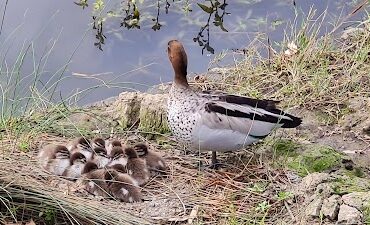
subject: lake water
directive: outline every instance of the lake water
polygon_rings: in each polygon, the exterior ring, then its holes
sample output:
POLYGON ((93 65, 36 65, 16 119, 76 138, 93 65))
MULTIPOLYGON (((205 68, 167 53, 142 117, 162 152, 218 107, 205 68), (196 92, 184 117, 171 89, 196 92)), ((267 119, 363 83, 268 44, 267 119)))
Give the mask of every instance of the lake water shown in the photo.
MULTIPOLYGON (((91 27, 91 13, 92 1, 89 1, 90 6, 84 10, 70 1, 34 0, 30 1, 10 0, 7 4, 0 40, 0 58, 2 62, 2 77, 9 70, 22 49, 28 49, 20 74, 23 83, 21 92, 28 92, 35 73, 40 74, 39 81, 35 87, 42 91, 52 86, 55 81, 62 79, 57 88, 53 99, 65 98, 72 93, 91 88, 85 92, 77 103, 81 105, 101 100, 118 94, 123 91, 132 90, 144 91, 150 86, 164 82, 172 81, 172 68, 167 58, 166 47, 169 40, 176 38, 183 42, 188 53, 190 73, 198 73, 205 72, 209 65, 209 61, 224 49, 242 48, 248 45, 258 33, 267 33, 271 41, 281 41, 284 35, 283 31, 288 25, 288 21, 294 19, 296 10, 301 14, 307 14, 311 7, 316 10, 316 16, 328 10, 322 32, 331 27, 330 23, 335 21, 339 15, 347 15, 359 1, 337 0, 295 0, 295 7, 292 0, 253 0, 247 1, 237 0, 229 1, 226 10, 231 14, 224 17, 224 25, 230 32, 226 33, 211 25, 210 40, 216 54, 212 56, 206 52, 202 56, 200 47, 193 41, 200 29, 200 25, 205 23, 208 16, 192 1, 180 1, 176 4, 170 1, 171 5, 168 15, 164 13, 164 7, 161 8, 160 20, 163 25, 159 31, 154 32, 150 27, 154 24, 150 19, 142 22, 140 30, 128 30, 119 27, 118 20, 107 22, 105 27, 106 43, 101 51, 94 46, 95 34, 91 27), (185 2, 190 2, 192 11, 186 15, 180 8, 184 6, 185 2), (64 72, 63 68, 68 62, 68 66, 64 72)), ((156 8, 147 6, 139 5, 142 9, 142 18, 149 15, 156 16, 156 8)), ((107 8, 113 7, 117 0, 106 1, 107 8)), ((1 16, 4 10, 6 0, 0 0, 1 16)), ((358 14, 350 20, 360 20, 363 14, 358 14)), ((145 4, 152 3, 156 5, 156 1, 145 1, 145 4)), ((4 84, 6 79, 3 77, 0 81, 4 84)), ((50 92, 55 90, 51 87, 50 92)))

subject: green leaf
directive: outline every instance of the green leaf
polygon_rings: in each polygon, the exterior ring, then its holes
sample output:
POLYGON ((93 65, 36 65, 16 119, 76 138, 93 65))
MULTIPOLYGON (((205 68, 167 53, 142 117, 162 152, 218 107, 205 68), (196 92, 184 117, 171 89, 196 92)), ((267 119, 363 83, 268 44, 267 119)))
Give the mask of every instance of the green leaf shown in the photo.
POLYGON ((210 14, 214 12, 213 8, 207 6, 199 3, 197 3, 200 8, 207 13, 210 14))

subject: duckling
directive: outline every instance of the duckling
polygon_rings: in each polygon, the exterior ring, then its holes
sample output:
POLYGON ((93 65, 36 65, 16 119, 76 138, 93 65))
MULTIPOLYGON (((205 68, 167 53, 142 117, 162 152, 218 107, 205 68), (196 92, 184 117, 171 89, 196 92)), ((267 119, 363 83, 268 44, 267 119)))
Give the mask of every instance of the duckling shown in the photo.
POLYGON ((98 167, 95 163, 90 161, 86 163, 85 167, 82 172, 83 176, 82 175, 83 180, 82 183, 85 187, 86 191, 94 195, 94 196, 109 197, 109 192, 108 185, 106 181, 106 169, 98 169, 98 167))
POLYGON ((150 176, 145 160, 139 158, 136 152, 133 148, 129 147, 127 147, 126 149, 125 147, 125 152, 128 158, 126 166, 127 172, 128 174, 132 176, 132 178, 136 180, 139 185, 140 186, 144 184, 149 180, 150 176))
POLYGON ((122 147, 122 146, 121 142, 117 140, 114 140, 110 142, 109 143, 106 147, 108 154, 111 154, 112 149, 115 147, 122 147))
POLYGON ((136 151, 139 157, 145 160, 149 170, 153 173, 155 174, 156 172, 161 173, 166 173, 167 166, 166 165, 165 161, 161 156, 159 153, 149 150, 147 145, 143 144, 144 143, 139 143, 134 146, 134 148, 136 151))
POLYGON ((103 168, 103 167, 107 166, 110 161, 110 159, 108 158, 106 149, 101 147, 95 147, 93 151, 93 155, 91 160, 95 163, 96 163, 99 168, 103 168))
POLYGON ((94 150, 96 147, 105 148, 106 143, 105 142, 102 138, 98 137, 97 137, 93 139, 91 145, 94 150))
POLYGON ((113 197, 120 200, 124 202, 130 203, 137 202, 142 202, 143 197, 140 189, 135 183, 134 179, 127 174, 121 173, 118 172, 114 170, 111 170, 106 172, 106 176, 109 190, 113 197))
POLYGON ((113 146, 110 156, 111 162, 107 165, 110 166, 110 167, 116 164, 120 164, 124 166, 126 166, 127 162, 127 158, 123 149, 121 148, 123 147, 116 146, 114 148, 113 146))
POLYGON ((80 152, 85 155, 86 159, 89 160, 90 160, 93 154, 92 148, 90 142, 87 138, 81 137, 79 137, 69 143, 67 147, 71 153, 78 152, 80 152))
POLYGON ((70 166, 70 161, 69 159, 70 153, 66 147, 62 145, 58 145, 51 144, 44 146, 39 152, 38 157, 40 164, 45 170, 56 175, 62 175, 66 168, 70 166))
POLYGON ((86 162, 86 158, 83 154, 79 152, 76 152, 72 154, 70 158, 70 163, 71 165, 66 169, 62 175, 63 176, 69 179, 71 179, 73 180, 80 177, 85 166, 86 162))

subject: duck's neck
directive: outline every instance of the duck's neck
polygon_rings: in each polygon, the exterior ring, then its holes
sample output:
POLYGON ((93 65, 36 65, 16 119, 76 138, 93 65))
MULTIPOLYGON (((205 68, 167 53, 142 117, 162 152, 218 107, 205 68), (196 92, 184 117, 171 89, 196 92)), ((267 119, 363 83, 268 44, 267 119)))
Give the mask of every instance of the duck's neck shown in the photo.
POLYGON ((175 77, 174 81, 177 86, 185 87, 189 87, 188 80, 187 82, 186 74, 180 73, 175 72, 175 77))

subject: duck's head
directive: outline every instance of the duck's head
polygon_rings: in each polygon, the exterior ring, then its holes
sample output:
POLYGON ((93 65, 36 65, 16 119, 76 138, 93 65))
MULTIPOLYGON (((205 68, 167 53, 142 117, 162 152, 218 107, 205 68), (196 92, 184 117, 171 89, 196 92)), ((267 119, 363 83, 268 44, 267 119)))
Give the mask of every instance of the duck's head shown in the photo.
POLYGON ((148 153, 148 146, 143 143, 139 143, 135 145, 134 148, 134 149, 140 157, 146 156, 148 153))
POLYGON ((82 149, 89 149, 91 148, 90 143, 90 142, 87 138, 83 137, 79 137, 77 140, 77 146, 82 149))
POLYGON ((97 137, 93 139, 93 145, 94 145, 98 147, 105 148, 105 142, 102 138, 98 137, 97 137))
POLYGON ((187 55, 183 46, 179 41, 175 40, 172 40, 168 42, 168 48, 167 50, 169 59, 173 67, 175 74, 175 78, 174 80, 176 84, 179 84, 185 86, 189 86, 187 80, 187 55))
POLYGON ((122 147, 122 145, 120 141, 118 140, 114 140, 111 142, 111 146, 114 147, 118 147, 116 146, 121 147, 122 147))
POLYGON ((125 157, 124 150, 123 151, 122 147, 116 146, 112 148, 110 155, 111 160, 113 160, 123 157, 125 157))
POLYGON ((83 156, 83 154, 79 152, 75 152, 75 153, 71 155, 70 159, 70 163, 73 164, 77 162, 87 163, 86 162, 86 158, 84 154, 83 156))
POLYGON ((68 158, 70 157, 70 153, 68 149, 64 146, 61 145, 57 145, 55 149, 55 153, 54 157, 57 158, 68 158))
POLYGON ((98 169, 98 166, 93 162, 90 161, 86 163, 83 170, 82 169, 82 174, 88 173, 90 172, 98 169))
POLYGON ((95 155, 98 155, 104 157, 108 157, 107 154, 107 152, 105 148, 97 147, 95 147, 94 150, 95 155))
POLYGON ((138 155, 134 148, 128 147, 125 148, 125 153, 129 159, 139 158, 138 157, 138 155))

